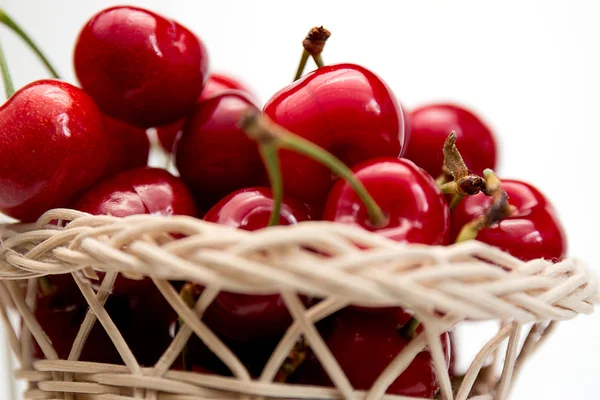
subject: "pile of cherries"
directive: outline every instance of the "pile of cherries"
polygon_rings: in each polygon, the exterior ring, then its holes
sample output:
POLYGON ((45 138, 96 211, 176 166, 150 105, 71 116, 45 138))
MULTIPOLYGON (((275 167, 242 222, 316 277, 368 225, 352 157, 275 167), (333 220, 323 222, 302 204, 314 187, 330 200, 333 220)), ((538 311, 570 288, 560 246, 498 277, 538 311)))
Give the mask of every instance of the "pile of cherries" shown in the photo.
MULTIPOLYGON (((24 222, 33 222, 45 211, 59 207, 122 217, 136 214, 187 215, 245 230, 267 229, 270 224, 290 225, 310 220, 325 220, 358 226, 400 242, 442 246, 473 238, 498 247, 523 260, 542 258, 557 260, 565 256, 566 239, 556 213, 542 193, 528 183, 495 176, 497 145, 490 128, 476 114, 455 104, 430 104, 405 112, 387 83, 367 68, 353 64, 323 65, 320 53, 329 33, 321 28, 311 30, 305 42, 304 63, 310 54, 320 67, 274 94, 260 110, 253 93, 232 77, 210 71, 208 54, 200 39, 177 22, 143 9, 123 6, 106 9, 93 16, 82 29, 74 48, 74 66, 79 86, 56 79, 35 81, 13 93, 6 69, 5 78, 8 99, 0 109, 0 212, 24 222), (150 147, 147 130, 154 128, 165 151, 172 155, 177 173, 147 166, 150 147), (285 195, 280 202, 276 171, 280 171, 285 195)), ((422 328, 408 309, 351 306, 318 323, 318 329, 355 389, 368 389, 390 362, 422 328)), ((292 320, 280 295, 249 295, 221 292, 205 313, 202 320, 236 353, 254 376, 259 376, 270 354, 292 320)), ((170 343, 178 327, 177 316, 149 279, 135 280, 119 275, 105 307, 141 365, 154 365, 170 343)), ((88 307, 70 275, 53 275, 39 279, 35 315, 60 357, 66 360, 88 307)), ((430 353, 426 348, 390 386, 387 393, 433 398, 440 389, 430 353)), ((296 346, 293 365, 285 365, 277 380, 318 385, 332 385, 309 346, 296 346)), ((229 376, 230 372, 195 335, 173 367, 229 376)), ((103 328, 96 323, 79 358, 84 361, 123 363, 103 328)), ((190 282, 171 282, 176 289, 195 301, 203 288, 190 282)), ((442 335, 449 367, 452 356, 449 335, 442 335)), ((308 307, 320 300, 301 298, 308 307)), ((13 22, 3 13, 1 22, 13 22)), ((34 356, 44 358, 38 347, 34 356)))

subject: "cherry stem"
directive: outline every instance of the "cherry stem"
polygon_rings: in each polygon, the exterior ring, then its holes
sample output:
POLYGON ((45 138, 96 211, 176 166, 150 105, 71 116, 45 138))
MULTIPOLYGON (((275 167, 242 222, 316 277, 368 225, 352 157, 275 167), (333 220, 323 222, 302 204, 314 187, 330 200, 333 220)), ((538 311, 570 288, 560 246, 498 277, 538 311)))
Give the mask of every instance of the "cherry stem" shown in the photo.
POLYGON ((5 92, 7 99, 11 97, 15 93, 14 87, 6 61, 2 47, 0 45, 0 68, 2 75, 5 92))
POLYGON ((55 69, 51 64, 47 58, 42 52, 39 48, 32 40, 18 25, 13 19, 8 16, 4 10, 0 9, 0 22, 9 28, 21 38, 31 49, 39 58, 50 73, 53 78, 60 79, 59 75, 55 69))
POLYGON ((512 211, 512 208, 508 202, 509 197, 505 190, 499 187, 498 187, 492 195, 493 201, 485 214, 471 221, 463 226, 457 237, 456 242, 457 243, 469 240, 475 240, 480 230, 489 227, 494 224, 511 215, 512 211))
MULTIPOLYGON (((198 293, 197 286, 198 285, 188 282, 182 287, 180 293, 180 297, 183 301, 188 307, 193 308, 196 300, 194 295, 198 293)), ((192 368, 188 354, 188 347, 186 342, 181 352, 183 367, 185 371, 191 371, 192 368)), ((180 329, 184 322, 180 316, 178 319, 178 326, 180 329)))
POLYGON ((329 31, 322 26, 318 27, 313 27, 302 42, 304 48, 300 62, 295 76, 294 81, 298 80, 303 74, 309 56, 311 55, 316 65, 320 68, 324 66, 321 54, 324 48, 326 42, 331 35, 330 31, 329 31))
POLYGON ((276 375, 273 382, 286 382, 288 378, 292 375, 305 360, 308 353, 308 344, 304 336, 301 336, 290 351, 286 359, 281 366, 276 375))
POLYGON ((366 207, 370 221, 375 228, 382 227, 387 223, 387 218, 381 209, 359 179, 356 178, 350 169, 340 160, 332 154, 319 146, 287 130, 271 121, 268 117, 260 115, 257 111, 251 110, 244 115, 239 125, 246 131, 248 136, 262 144, 271 144, 277 147, 293 151, 308 157, 328 167, 333 173, 342 178, 349 184, 366 207))
POLYGON ((400 334, 405 338, 409 340, 413 337, 420 323, 415 317, 411 317, 411 318, 407 323, 403 325, 399 331, 400 334))
POLYGON ((283 198, 283 181, 277 147, 271 143, 260 144, 260 151, 268 174, 271 187, 274 204, 270 217, 268 226, 275 226, 280 224, 280 214, 283 198))
POLYGON ((39 285, 43 295, 46 296, 51 294, 54 292, 54 288, 47 276, 43 276, 38 278, 39 285))

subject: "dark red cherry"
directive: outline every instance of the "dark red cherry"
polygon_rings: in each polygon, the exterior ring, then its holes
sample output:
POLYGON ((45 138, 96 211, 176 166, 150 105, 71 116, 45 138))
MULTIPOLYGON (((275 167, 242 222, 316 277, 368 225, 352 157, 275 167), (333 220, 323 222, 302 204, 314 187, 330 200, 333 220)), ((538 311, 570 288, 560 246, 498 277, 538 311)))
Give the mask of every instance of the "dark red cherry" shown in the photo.
POLYGON ((79 88, 64 82, 49 80, 40 80, 32 83, 17 91, 0 109, 0 212, 24 222, 33 222, 44 212, 53 208, 68 206, 76 197, 91 186, 105 173, 110 149, 102 127, 102 115, 90 97, 79 88))
MULTIPOLYGON (((212 329, 227 338, 240 341, 246 341, 276 336, 284 332, 291 322, 291 317, 280 295, 249 295, 226 292, 221 292, 208 309, 204 318, 212 329)), ((238 191, 231 194, 218 203, 205 215, 204 220, 251 231, 267 227, 273 204, 272 194, 269 188, 253 188, 238 191)), ((282 205, 280 216, 280 225, 288 225, 311 219, 304 205, 290 198, 285 198, 282 205)))
POLYGON ((445 199, 432 178, 412 162, 406 159, 380 158, 363 162, 353 168, 354 174, 363 184, 387 217, 386 225, 375 228, 370 221, 366 208, 354 191, 345 181, 339 180, 332 189, 328 198, 323 216, 324 220, 340 222, 359 226, 397 241, 435 245, 443 245, 448 243, 450 223, 450 213, 445 199))
MULTIPOLYGON (((509 204, 515 208, 512 214, 491 227, 480 230, 476 239, 482 242, 498 247, 523 260, 530 260, 540 258, 555 260, 563 258, 567 250, 567 239, 562 225, 552 205, 540 191, 531 185, 522 181, 505 179, 501 185, 509 197, 509 204)), ((452 238, 455 239, 462 228, 465 224, 484 214, 491 204, 492 198, 481 194, 464 198, 452 212, 452 238)))
POLYGON ((403 153, 403 157, 408 158, 424 169, 431 175, 436 178, 441 175, 443 162, 443 149, 444 143, 451 131, 455 131, 457 136, 457 145, 469 170, 481 176, 486 168, 496 169, 497 155, 497 146, 495 138, 490 128, 481 119, 472 112, 459 106, 451 104, 431 104, 413 110, 410 116, 411 129, 410 140, 406 140, 406 146, 403 153))
POLYGON ((138 214, 170 215, 185 215, 196 216, 197 212, 195 204, 191 195, 182 181, 165 170, 156 168, 144 167, 123 172, 99 184, 83 195, 72 208, 95 215, 110 215, 120 217, 138 214))
POLYGON ((108 172, 105 176, 111 176, 123 171, 139 167, 143 167, 147 165, 150 148, 150 144, 146 133, 146 129, 136 127, 109 117, 104 117, 104 132, 109 138, 111 145, 111 153, 109 161, 108 172))
POLYGON ((198 104, 193 112, 188 118, 182 135, 176 146, 175 159, 176 165, 182 179, 194 194, 199 204, 210 207, 222 198, 232 192, 239 189, 254 186, 265 180, 264 168, 256 142, 248 138, 238 124, 243 114, 249 110, 256 108, 248 96, 241 92, 229 91, 210 98, 198 104))
MULTIPOLYGON (((232 77, 224 74, 215 73, 211 73, 203 89, 198 101, 200 102, 214 96, 230 90, 237 90, 243 92, 248 95, 252 100, 256 97, 253 94, 244 84, 232 77)), ((177 136, 182 130, 186 119, 184 118, 174 123, 156 128, 158 138, 163 149, 168 152, 171 152, 177 136)))
MULTIPOLYGON (((387 85, 376 75, 365 68, 351 64, 340 64, 323 67, 305 76, 274 95, 264 107, 264 113, 276 123, 322 147, 330 151, 349 166, 371 158, 385 156, 398 157, 404 145, 404 126, 403 115, 393 94, 387 85)), ((297 199, 312 204, 323 201, 332 184, 331 173, 326 167, 299 154, 288 151, 281 151, 281 162, 285 192, 297 199)))
POLYGON ((143 9, 129 6, 119 6, 106 9, 93 16, 82 29, 76 43, 74 53, 74 64, 77 77, 83 88, 109 116, 144 128, 172 123, 180 119, 190 112, 200 95, 208 74, 208 55, 203 43, 190 31, 174 21, 143 9))
MULTIPOLYGON (((353 310, 345 310, 338 316, 333 329, 326 341, 329 348, 354 388, 358 390, 368 390, 394 358, 408 346, 409 341, 399 334, 397 322, 385 314, 360 313, 353 310)), ((439 389, 439 384, 429 351, 425 350, 418 354, 407 368, 389 387, 386 393, 421 398, 433 398, 439 389)), ((315 376, 314 372, 310 375, 318 382, 306 382, 324 385, 330 385, 330 381, 323 369, 319 368, 321 376, 315 376)))

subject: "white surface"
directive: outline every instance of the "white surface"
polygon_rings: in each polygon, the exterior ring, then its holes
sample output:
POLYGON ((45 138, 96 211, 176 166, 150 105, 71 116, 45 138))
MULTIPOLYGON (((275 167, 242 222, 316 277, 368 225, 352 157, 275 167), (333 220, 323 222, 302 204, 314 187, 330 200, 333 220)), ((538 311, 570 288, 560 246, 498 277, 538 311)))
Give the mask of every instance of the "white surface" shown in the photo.
MULTIPOLYGON (((300 41, 311 26, 322 24, 333 32, 323 57, 326 63, 349 61, 367 66, 382 76, 391 86, 400 100, 409 107, 435 100, 453 100, 477 109, 495 128, 502 145, 500 175, 525 179, 535 184, 551 198, 560 212, 570 238, 570 253, 595 265, 600 217, 598 210, 598 113, 600 109, 600 77, 598 3, 593 1, 505 1, 501 2, 463 1, 333 1, 321 2, 257 1, 129 0, 129 4, 136 4, 173 17, 200 35, 208 47, 214 69, 232 72, 255 88, 263 100, 288 83, 293 76, 301 50, 300 41)), ((517 383, 513 400, 597 398, 600 387, 600 313, 563 324, 550 342, 530 363, 517 383)), ((65 77, 72 81, 71 53, 75 38, 82 24, 96 11, 119 2, 94 0, 1 0, 0 4, 36 38, 65 77)), ((0 34, 17 87, 47 75, 42 67, 20 42, 1 27, 0 34)), ((0 379, 0 390, 8 387, 0 379)))

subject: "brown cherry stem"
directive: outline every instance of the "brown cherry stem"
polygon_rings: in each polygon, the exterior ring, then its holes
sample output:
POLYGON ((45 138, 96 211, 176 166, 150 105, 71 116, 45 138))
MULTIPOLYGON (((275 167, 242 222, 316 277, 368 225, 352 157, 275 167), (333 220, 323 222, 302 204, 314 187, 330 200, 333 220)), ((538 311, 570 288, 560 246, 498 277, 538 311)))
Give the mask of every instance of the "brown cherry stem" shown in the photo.
POLYGON ((313 27, 302 42, 304 48, 303 50, 301 59, 295 76, 294 81, 298 80, 303 74, 309 56, 311 56, 318 68, 325 66, 324 65, 321 54, 327 40, 332 34, 322 26, 318 27, 313 27))
POLYGON ((293 348, 290 352, 278 371, 274 379, 274 382, 286 382, 288 378, 292 375, 305 360, 308 353, 308 344, 304 336, 301 336, 295 344, 293 348))
POLYGON ((249 137, 255 140, 262 145, 271 144, 278 148, 287 149, 306 156, 328 167, 333 173, 342 178, 349 184, 366 207, 370 221, 374 227, 380 227, 385 226, 387 219, 384 213, 364 186, 361 181, 357 179, 349 168, 340 160, 332 154, 315 144, 297 135, 274 123, 267 117, 254 110, 250 110, 244 114, 239 124, 249 137))
POLYGON ((277 147, 270 143, 260 144, 260 150, 263 161, 268 174, 272 192, 274 204, 271 213, 268 226, 275 226, 280 224, 280 214, 283 197, 283 181, 277 147))
POLYGON ((420 323, 415 317, 411 317, 411 319, 399 329, 399 331, 400 335, 409 340, 412 339, 420 323))
MULTIPOLYGON (((197 299, 200 295, 202 290, 200 288, 197 284, 190 282, 186 282, 183 286, 180 292, 180 297, 183 301, 189 308, 193 308, 197 299)), ((188 345, 186 343, 183 348, 181 354, 183 367, 185 371, 192 371, 192 366, 189 357, 188 345)), ((184 323, 183 319, 180 316, 178 319, 178 328, 182 327, 184 323)))
POLYGON ((485 214, 464 225, 459 233, 455 242, 461 242, 476 239, 477 236, 480 230, 489 227, 494 224, 511 215, 512 211, 512 207, 508 204, 509 197, 505 190, 499 187, 492 195, 493 201, 491 205, 488 209, 485 214))
POLYGON ((56 70, 52 65, 47 58, 40 49, 33 41, 27 33, 23 31, 17 23, 11 18, 6 13, 3 9, 0 9, 0 22, 9 28, 23 40, 39 58, 50 73, 53 78, 60 79, 59 75, 56 70))

